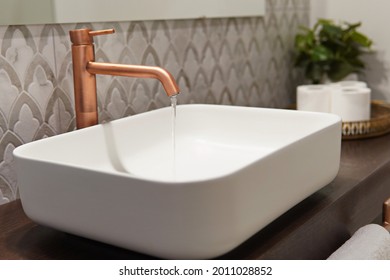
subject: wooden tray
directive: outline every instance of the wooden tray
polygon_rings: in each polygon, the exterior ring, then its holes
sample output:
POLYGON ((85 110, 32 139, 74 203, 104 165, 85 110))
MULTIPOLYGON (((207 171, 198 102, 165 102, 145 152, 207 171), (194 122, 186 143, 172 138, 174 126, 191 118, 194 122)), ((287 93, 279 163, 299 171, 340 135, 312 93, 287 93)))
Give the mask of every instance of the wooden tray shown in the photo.
POLYGON ((375 100, 371 102, 371 119, 366 121, 348 122, 342 122, 342 136, 343 140, 348 140, 368 138, 383 135, 390 132, 390 104, 383 101, 375 100))

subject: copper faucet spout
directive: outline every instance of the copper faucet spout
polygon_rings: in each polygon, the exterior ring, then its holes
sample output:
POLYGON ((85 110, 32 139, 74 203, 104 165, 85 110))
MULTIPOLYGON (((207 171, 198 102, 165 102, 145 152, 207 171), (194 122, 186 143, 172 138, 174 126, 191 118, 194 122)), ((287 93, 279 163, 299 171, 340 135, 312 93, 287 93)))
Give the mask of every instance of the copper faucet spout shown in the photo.
POLYGON ((172 75, 166 70, 160 67, 137 65, 126 65, 110 63, 92 62, 88 62, 87 67, 87 71, 92 74, 113 75, 118 76, 122 76, 140 78, 151 78, 158 79, 162 84, 167 95, 172 96, 178 94, 180 90, 172 75))

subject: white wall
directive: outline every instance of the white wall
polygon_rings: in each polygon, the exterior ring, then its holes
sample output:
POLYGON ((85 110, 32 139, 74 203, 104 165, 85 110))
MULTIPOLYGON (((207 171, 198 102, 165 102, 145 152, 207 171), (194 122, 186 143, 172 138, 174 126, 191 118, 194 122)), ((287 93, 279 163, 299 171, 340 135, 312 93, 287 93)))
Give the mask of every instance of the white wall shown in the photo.
POLYGON ((362 80, 366 81, 373 91, 373 99, 383 99, 390 101, 390 0, 311 0, 311 25, 313 25, 317 18, 329 18, 337 21, 358 22, 362 22, 361 31, 371 38, 374 42, 373 48, 375 53, 366 56, 367 68, 364 76, 358 77, 362 80))

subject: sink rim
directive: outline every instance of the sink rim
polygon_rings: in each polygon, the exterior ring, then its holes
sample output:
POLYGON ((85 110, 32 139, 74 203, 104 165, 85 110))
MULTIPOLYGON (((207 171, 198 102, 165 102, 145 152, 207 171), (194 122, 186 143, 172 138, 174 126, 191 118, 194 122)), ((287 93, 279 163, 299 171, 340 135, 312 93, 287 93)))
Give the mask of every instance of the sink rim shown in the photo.
POLYGON ((225 109, 232 110, 261 110, 264 112, 280 112, 311 116, 316 116, 325 117, 329 123, 326 127, 307 133, 304 137, 289 141, 275 149, 272 149, 259 158, 255 159, 230 172, 212 176, 205 178, 186 180, 160 180, 113 169, 111 170, 104 170, 98 169, 94 166, 75 165, 68 163, 60 162, 60 159, 56 160, 51 160, 32 157, 24 154, 37 146, 41 146, 43 142, 59 141, 60 138, 75 137, 79 134, 85 134, 92 130, 100 130, 112 124, 119 123, 123 123, 152 114, 158 114, 159 111, 169 111, 171 107, 166 107, 130 116, 93 126, 46 138, 41 139, 16 147, 13 152, 14 156, 25 159, 35 161, 48 163, 66 167, 104 174, 108 174, 132 179, 140 181, 144 181, 157 183, 176 184, 181 184, 199 182, 207 182, 220 179, 221 177, 232 176, 240 171, 253 165, 262 160, 265 160, 281 150, 286 149, 291 145, 305 138, 318 133, 330 126, 341 122, 341 118, 337 115, 328 113, 318 112, 294 111, 287 109, 264 108, 256 107, 250 107, 226 105, 204 104, 185 104, 177 106, 178 114, 182 108, 194 108, 199 107, 225 109))

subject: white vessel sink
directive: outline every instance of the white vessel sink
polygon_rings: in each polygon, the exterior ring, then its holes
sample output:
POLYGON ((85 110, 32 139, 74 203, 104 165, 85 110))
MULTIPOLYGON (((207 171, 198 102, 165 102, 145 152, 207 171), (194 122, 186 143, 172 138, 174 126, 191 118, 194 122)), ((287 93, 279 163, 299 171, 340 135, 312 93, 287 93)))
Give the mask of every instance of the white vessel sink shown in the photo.
POLYGON ((19 187, 23 207, 27 215, 36 222, 67 232, 159 257, 178 259, 213 258, 230 251, 296 204, 333 180, 339 169, 341 139, 341 127, 340 118, 330 114, 284 110, 212 105, 183 105, 177 107, 176 134, 176 153, 173 157, 171 108, 164 108, 23 145, 14 150, 17 166, 19 187))

